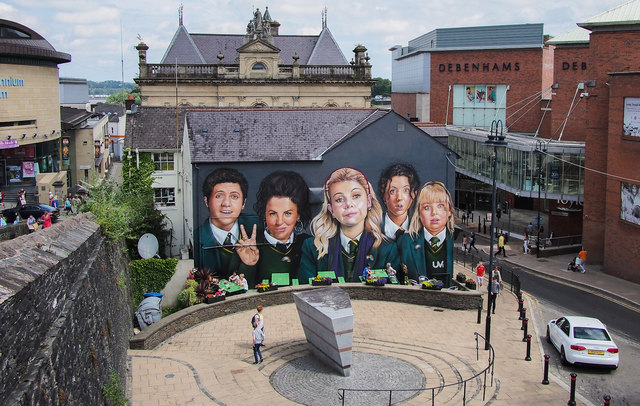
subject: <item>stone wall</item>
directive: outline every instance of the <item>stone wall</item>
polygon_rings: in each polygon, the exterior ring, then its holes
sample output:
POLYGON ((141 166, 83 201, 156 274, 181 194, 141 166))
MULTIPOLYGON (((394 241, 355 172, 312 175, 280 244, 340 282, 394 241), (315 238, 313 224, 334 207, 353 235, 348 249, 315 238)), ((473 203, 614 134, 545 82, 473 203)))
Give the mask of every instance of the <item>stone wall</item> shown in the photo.
POLYGON ((0 243, 0 321, 3 331, 0 341, 0 371, 0 399, 10 405, 63 405, 67 404, 88 405, 105 404, 102 389, 112 370, 119 376, 124 389, 126 379, 127 346, 132 326, 132 314, 129 286, 129 270, 123 248, 107 244, 91 214, 85 214, 65 219, 50 228, 0 243))
MULTIPOLYGON (((275 291, 260 293, 253 291, 229 297, 224 301, 212 304, 200 304, 189 307, 166 317, 146 328, 130 340, 130 348, 142 350, 152 349, 168 338, 199 323, 234 313, 254 309, 257 305, 270 306, 293 303, 293 292, 311 289, 322 289, 308 285, 299 286, 281 287, 275 291)), ((416 287, 393 285, 387 285, 383 287, 374 287, 356 283, 332 285, 344 289, 349 295, 351 300, 371 300, 388 301, 460 310, 470 310, 477 311, 478 307, 482 305, 481 293, 477 291, 425 290, 416 287)))
POLYGON ((28 233, 28 228, 25 220, 21 224, 10 224, 4 227, 0 227, 0 241, 4 241, 9 240, 28 233))

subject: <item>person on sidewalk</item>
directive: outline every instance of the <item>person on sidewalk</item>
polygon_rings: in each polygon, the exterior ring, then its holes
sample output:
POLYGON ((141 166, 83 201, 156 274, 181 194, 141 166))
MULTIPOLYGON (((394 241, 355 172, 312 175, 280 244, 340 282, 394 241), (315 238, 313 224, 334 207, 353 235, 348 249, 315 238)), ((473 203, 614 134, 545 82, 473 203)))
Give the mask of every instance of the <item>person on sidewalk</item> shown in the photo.
POLYGON ((583 248, 582 248, 578 255, 578 260, 577 258, 576 264, 579 268, 582 274, 586 272, 584 265, 586 262, 587 255, 587 251, 583 248))
POLYGON ((499 286, 498 277, 496 276, 495 275, 488 286, 489 300, 489 308, 493 309, 492 310, 492 313, 495 314, 496 302, 497 297, 499 294, 499 286))
POLYGON ((468 239, 466 235, 467 234, 463 234, 462 245, 464 252, 467 252, 468 246, 468 239))
POLYGON ((504 233, 500 233, 502 234, 499 234, 498 243, 498 250, 496 255, 499 255, 501 251, 502 252, 504 257, 506 257, 505 244, 505 237, 504 233))
POLYGON ((525 233, 523 243, 523 250, 525 254, 528 254, 529 252, 529 247, 528 243, 529 243, 528 233, 525 233))
POLYGON ((264 338, 264 334, 256 322, 252 322, 253 330, 252 334, 253 340, 253 352, 255 361, 254 364, 257 364, 263 362, 263 357, 261 353, 260 347, 262 342, 264 338))
POLYGON ((498 284, 497 295, 499 296, 500 295, 503 288, 503 286, 501 274, 498 265, 495 265, 494 268, 491 273, 491 280, 497 278, 498 284))
POLYGON ((482 261, 479 261, 477 266, 476 269, 476 278, 477 282, 478 290, 482 287, 484 278, 485 268, 482 261))
POLYGON ((475 245, 476 241, 475 232, 471 232, 468 242, 469 243, 469 247, 468 252, 471 252, 471 248, 475 249, 477 253, 478 251, 478 250, 475 245))

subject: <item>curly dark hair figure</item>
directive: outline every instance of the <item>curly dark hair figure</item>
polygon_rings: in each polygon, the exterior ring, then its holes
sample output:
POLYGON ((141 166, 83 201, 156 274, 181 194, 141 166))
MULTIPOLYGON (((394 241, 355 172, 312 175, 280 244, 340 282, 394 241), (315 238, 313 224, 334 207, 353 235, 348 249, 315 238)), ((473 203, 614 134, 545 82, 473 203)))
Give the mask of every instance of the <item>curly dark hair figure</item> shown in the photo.
POLYGON ((307 225, 311 218, 311 209, 309 203, 309 189, 307 184, 300 174, 293 171, 279 170, 269 174, 261 181, 256 196, 256 202, 254 205, 254 210, 261 220, 265 220, 265 212, 268 201, 273 197, 288 197, 296 205, 300 219, 303 225, 307 225))

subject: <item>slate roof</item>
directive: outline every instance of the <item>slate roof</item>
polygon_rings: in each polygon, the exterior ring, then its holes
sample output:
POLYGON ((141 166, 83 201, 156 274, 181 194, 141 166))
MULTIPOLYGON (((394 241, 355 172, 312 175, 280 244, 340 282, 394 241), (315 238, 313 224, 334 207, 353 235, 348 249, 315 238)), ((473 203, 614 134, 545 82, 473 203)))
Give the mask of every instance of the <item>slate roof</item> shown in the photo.
POLYGON ((64 130, 72 129, 74 128, 88 119, 95 114, 82 109, 60 106, 61 128, 64 130))
POLYGON ((125 111, 124 107, 120 104, 108 103, 110 104, 102 103, 97 103, 94 108, 94 112, 100 114, 104 114, 109 116, 109 122, 118 122, 120 117, 124 117, 125 111))
POLYGON ((191 159, 192 163, 221 162, 232 162, 240 160, 247 162, 266 161, 296 161, 317 160, 326 152, 384 116, 390 112, 374 109, 342 109, 336 108, 324 109, 320 108, 274 109, 231 109, 192 110, 187 113, 191 159))
MULTIPOLYGON (((160 63, 165 64, 173 64, 177 61, 181 64, 215 64, 219 62, 217 56, 220 52, 224 55, 223 64, 238 64, 238 58, 237 49, 243 45, 244 35, 228 34, 190 34, 182 24, 176 32, 160 63)), ((278 35, 273 37, 273 45, 280 50, 280 58, 283 64, 288 65, 293 64, 293 54, 298 53, 300 65, 350 65, 335 41, 328 28, 324 28, 319 36, 289 35, 278 35)))
POLYGON ((178 127, 179 135, 176 143, 176 111, 175 107, 156 106, 140 106, 135 113, 127 114, 127 119, 125 133, 125 148, 137 148, 141 150, 175 150, 177 146, 182 145, 184 117, 186 111, 193 107, 179 107, 178 112, 178 127))

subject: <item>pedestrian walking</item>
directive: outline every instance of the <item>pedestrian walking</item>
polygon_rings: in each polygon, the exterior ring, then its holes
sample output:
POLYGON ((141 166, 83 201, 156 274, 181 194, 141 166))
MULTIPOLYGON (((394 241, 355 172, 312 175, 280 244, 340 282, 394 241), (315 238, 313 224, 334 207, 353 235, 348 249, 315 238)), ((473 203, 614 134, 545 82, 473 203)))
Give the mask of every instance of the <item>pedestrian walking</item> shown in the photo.
POLYGON ((489 292, 489 308, 492 308, 492 313, 495 314, 496 302, 497 297, 499 293, 499 283, 497 277, 494 277, 491 282, 488 286, 489 292))
POLYGON ((467 224, 467 216, 466 211, 463 211, 461 219, 462 220, 462 224, 467 224))
POLYGON ((499 255, 501 251, 502 252, 504 257, 506 257, 505 244, 505 237, 504 233, 502 233, 499 235, 498 242, 498 250, 496 255, 499 255))
POLYGON ((525 233, 523 243, 523 250, 525 254, 528 254, 529 252, 529 240, 528 233, 525 233))
POLYGON ((42 228, 44 229, 50 227, 51 227, 52 221, 51 217, 49 212, 45 212, 41 217, 40 219, 42 220, 42 228))
POLYGON ((478 252, 478 250, 475 245, 476 241, 475 234, 475 232, 471 232, 468 242, 469 243, 469 247, 468 252, 471 252, 471 248, 475 249, 476 252, 478 252))
POLYGON ((254 364, 257 364, 263 362, 263 357, 260 348, 262 342, 264 337, 264 334, 256 322, 252 322, 253 330, 252 334, 253 340, 253 352, 255 361, 254 364))
POLYGON ((494 268, 491 273, 491 280, 492 280, 497 277, 498 284, 498 288, 497 292, 498 296, 500 295, 503 289, 503 283, 500 270, 499 269, 498 265, 495 265, 494 268))
POLYGON ((586 270, 584 266, 586 262, 587 255, 587 251, 583 248, 582 248, 578 255, 578 257, 576 261, 576 264, 580 270, 581 274, 586 272, 586 270))
POLYGON ((463 234, 462 245, 464 251, 467 252, 468 247, 468 239, 466 235, 467 234, 463 234))
POLYGON ((482 261, 479 261, 477 266, 476 269, 476 277, 478 288, 478 290, 482 287, 484 278, 485 268, 482 261))

